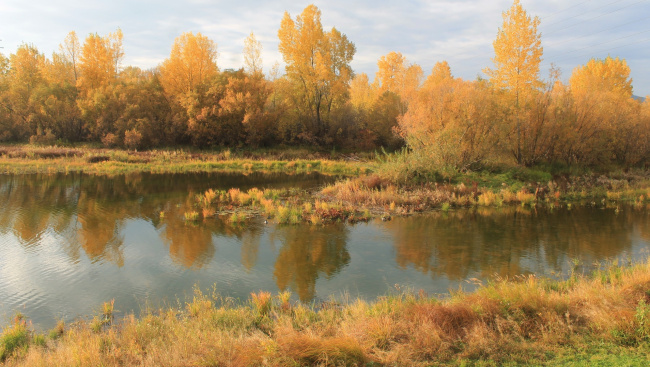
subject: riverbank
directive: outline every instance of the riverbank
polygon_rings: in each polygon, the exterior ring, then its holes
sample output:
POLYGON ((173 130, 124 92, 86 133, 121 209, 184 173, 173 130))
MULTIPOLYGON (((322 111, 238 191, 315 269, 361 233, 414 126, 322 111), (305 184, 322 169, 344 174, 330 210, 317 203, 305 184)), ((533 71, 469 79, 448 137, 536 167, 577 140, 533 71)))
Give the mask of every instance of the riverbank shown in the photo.
POLYGON ((533 364, 556 365, 647 365, 650 339, 650 262, 626 266, 610 265, 588 276, 572 273, 567 280, 557 281, 528 276, 490 282, 471 293, 456 291, 443 300, 419 292, 398 291, 369 303, 360 300, 350 299, 311 305, 291 302, 289 292, 273 296, 267 293, 252 294, 247 306, 235 306, 232 301, 217 294, 202 294, 197 290, 192 301, 168 309, 151 310, 140 318, 130 317, 113 321, 113 309, 120 307, 107 302, 90 321, 80 321, 70 325, 60 324, 46 335, 35 333, 25 319, 17 315, 12 325, 5 327, 0 338, 0 357, 7 366, 102 366, 273 365, 393 365, 408 366, 441 365, 512 365, 533 364))
POLYGON ((110 175, 143 172, 160 173, 209 172, 300 172, 317 172, 336 175, 359 175, 372 172, 377 165, 373 162, 355 155, 339 155, 325 154, 301 149, 233 152, 229 150, 209 152, 185 151, 181 149, 171 150, 132 151, 84 147, 80 148, 38 147, 26 145, 0 146, 0 173, 24 174, 33 173, 82 172, 90 174, 110 175))
POLYGON ((263 215, 280 223, 304 223, 320 224, 335 221, 366 221, 374 217, 388 218, 398 215, 408 215, 426 211, 473 207, 500 207, 506 205, 519 205, 531 208, 542 206, 552 208, 575 205, 584 205, 602 207, 617 207, 620 203, 644 205, 650 202, 650 169, 614 169, 597 173, 589 170, 529 168, 509 166, 495 167, 476 172, 469 171, 443 175, 428 171, 416 172, 402 153, 377 158, 372 154, 353 154, 327 153, 300 148, 247 151, 207 151, 155 150, 142 152, 86 147, 74 148, 38 147, 27 145, 0 146, 0 173, 52 173, 79 172, 100 175, 135 174, 143 172, 158 173, 221 172, 248 174, 254 172, 308 173, 315 172, 346 177, 317 191, 301 192, 292 190, 266 192, 256 189, 240 193, 239 188, 218 192, 210 190, 196 197, 196 208, 187 212, 186 217, 191 221, 216 215, 227 216, 230 221, 240 223, 255 215, 263 215))

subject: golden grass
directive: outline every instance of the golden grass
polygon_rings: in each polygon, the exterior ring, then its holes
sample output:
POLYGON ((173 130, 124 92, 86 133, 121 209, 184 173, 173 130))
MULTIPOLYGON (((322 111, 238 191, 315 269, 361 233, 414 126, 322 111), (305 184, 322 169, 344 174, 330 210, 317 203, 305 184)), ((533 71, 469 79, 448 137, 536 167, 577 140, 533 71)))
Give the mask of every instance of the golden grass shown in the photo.
POLYGON ((288 291, 273 297, 269 292, 252 293, 249 304, 237 306, 217 295, 206 295, 197 290, 193 299, 180 309, 162 309, 137 318, 130 316, 95 331, 88 322, 57 326, 48 341, 36 344, 33 330, 26 336, 27 325, 24 320, 4 329, 0 340, 16 340, 15 335, 20 334, 19 345, 4 353, 6 366, 194 366, 213 365, 236 366, 263 365, 277 366, 298 365, 334 366, 341 365, 362 366, 367 364, 409 366, 452 364, 458 361, 484 362, 489 364, 547 362, 556 356, 592 343, 606 343, 622 348, 644 350, 650 338, 650 262, 630 267, 610 266, 589 277, 574 275, 562 282, 528 276, 507 280, 499 280, 483 286, 473 293, 455 292, 447 299, 431 298, 422 293, 400 293, 382 297, 371 303, 356 299, 343 304, 330 302, 312 306, 291 302, 288 291))
POLYGON ((323 159, 311 160, 309 153, 303 158, 295 157, 290 160, 283 159, 287 154, 280 154, 270 159, 262 153, 253 158, 238 157, 228 151, 217 153, 192 153, 181 150, 167 151, 154 150, 141 152, 112 149, 82 148, 60 148, 56 147, 42 148, 26 145, 6 147, 0 146, 0 173, 36 173, 81 172, 105 175, 121 174, 133 172, 170 173, 189 172, 239 172, 248 173, 253 171, 270 172, 320 172, 326 174, 358 175, 371 172, 377 167, 374 163, 323 159))
POLYGON ((515 192, 505 189, 495 192, 489 189, 476 186, 469 187, 462 183, 456 185, 446 184, 430 184, 412 187, 403 185, 399 186, 382 180, 376 175, 347 179, 337 182, 322 189, 320 194, 323 199, 340 202, 355 207, 369 207, 376 211, 382 210, 400 214, 408 214, 425 210, 440 209, 448 210, 452 207, 492 206, 501 206, 505 203, 526 206, 534 206, 539 201, 536 193, 530 193, 524 189, 515 192))

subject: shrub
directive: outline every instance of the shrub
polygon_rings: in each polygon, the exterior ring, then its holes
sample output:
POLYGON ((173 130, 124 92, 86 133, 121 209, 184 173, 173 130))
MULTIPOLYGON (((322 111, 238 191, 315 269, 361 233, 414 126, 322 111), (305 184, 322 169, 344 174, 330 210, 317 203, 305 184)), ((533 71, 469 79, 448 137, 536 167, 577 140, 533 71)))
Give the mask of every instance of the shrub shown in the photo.
POLYGON ((134 150, 139 148, 142 140, 142 134, 135 129, 131 129, 133 130, 128 130, 125 132, 124 145, 129 149, 130 149, 134 150))
POLYGON ((41 145, 50 146, 56 144, 56 137, 53 133, 51 129, 46 129, 44 133, 40 127, 37 131, 37 134, 30 136, 29 140, 30 144, 37 145, 41 145))
POLYGON ((119 140, 118 136, 112 133, 106 133, 101 139, 102 144, 107 148, 112 148, 118 145, 119 140))

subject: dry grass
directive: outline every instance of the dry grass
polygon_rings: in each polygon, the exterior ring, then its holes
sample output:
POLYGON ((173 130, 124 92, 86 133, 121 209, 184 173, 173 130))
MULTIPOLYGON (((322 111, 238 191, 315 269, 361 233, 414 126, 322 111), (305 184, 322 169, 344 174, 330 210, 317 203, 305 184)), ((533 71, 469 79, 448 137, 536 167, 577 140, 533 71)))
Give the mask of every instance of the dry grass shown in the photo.
MULTIPOLYGON (((216 365, 232 366, 271 365, 363 366, 368 364, 407 366, 419 366, 483 361, 489 364, 544 362, 591 343, 606 343, 628 351, 644 351, 650 338, 650 262, 632 267, 613 266, 597 272, 590 278, 574 275, 564 281, 555 281, 528 276, 510 280, 501 280, 481 287, 474 293, 455 292, 450 298, 443 300, 428 297, 424 294, 400 293, 380 298, 371 304, 357 299, 342 305, 330 302, 312 307, 290 301, 290 294, 286 292, 274 297, 266 292, 252 294, 249 304, 237 306, 217 295, 206 295, 196 290, 194 298, 181 309, 165 309, 147 314, 138 319, 131 316, 97 331, 85 322, 58 326, 47 343, 36 344, 33 331, 23 332, 16 344, 15 329, 27 330, 25 321, 20 321, 4 330, 1 338, 19 346, 3 351, 7 366, 193 366, 216 365)), ((112 305, 101 312, 105 315, 112 305)))
POLYGON ((452 207, 491 206, 501 206, 505 203, 510 204, 520 204, 524 206, 535 206, 539 199, 536 193, 530 193, 524 189, 514 192, 507 189, 502 189, 497 192, 487 188, 483 188, 476 185, 468 186, 462 183, 456 185, 436 183, 416 186, 397 186, 374 175, 340 181, 322 189, 320 195, 323 199, 339 202, 356 207, 362 206, 371 208, 375 211, 382 210, 398 214, 408 214, 427 210, 444 208, 445 211, 452 207))
POLYGON ((17 145, 15 146, 0 146, 0 173, 34 173, 79 172, 108 175, 135 172, 169 173, 188 172, 238 172, 249 173, 253 171, 270 172, 320 172, 326 174, 360 175, 372 172, 376 167, 375 163, 344 160, 330 160, 323 156, 316 157, 312 154, 298 151, 293 154, 274 154, 270 155, 260 154, 233 154, 229 151, 209 153, 209 152, 194 153, 181 150, 153 150, 140 152, 115 149, 42 147, 36 147, 28 145, 17 145))

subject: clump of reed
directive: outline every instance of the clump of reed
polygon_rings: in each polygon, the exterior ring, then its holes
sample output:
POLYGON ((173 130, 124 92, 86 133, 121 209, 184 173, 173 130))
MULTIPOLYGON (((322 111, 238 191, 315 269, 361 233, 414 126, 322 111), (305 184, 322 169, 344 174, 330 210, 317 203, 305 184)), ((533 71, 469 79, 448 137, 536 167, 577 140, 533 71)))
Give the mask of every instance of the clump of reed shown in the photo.
POLYGON ((59 320, 54 328, 50 330, 48 335, 50 339, 54 340, 59 338, 63 336, 66 328, 66 324, 64 320, 59 320))
POLYGON ((22 354, 30 344, 30 339, 33 333, 28 327, 25 317, 18 312, 14 317, 11 325, 5 327, 0 335, 0 362, 4 362, 9 357, 22 354))
POLYGON ((198 220, 199 218, 199 213, 196 211, 192 210, 192 211, 185 212, 184 215, 185 221, 190 222, 194 222, 198 220))
POLYGON ((372 175, 353 179, 347 179, 325 187, 321 191, 322 194, 335 200, 340 201, 344 201, 353 204, 387 205, 393 202, 399 203, 404 201, 403 196, 399 193, 396 185, 385 182, 376 175, 372 175))
POLYGON ((242 213, 234 212, 228 217, 228 221, 231 223, 236 224, 241 224, 245 222, 247 218, 246 214, 242 213))
POLYGON ((483 193, 481 193, 478 197, 478 205, 485 206, 493 206, 491 205, 501 206, 503 202, 503 198, 491 191, 487 191, 483 193))
MULTIPOLYGON (((99 314, 93 317, 89 325, 91 330, 96 333, 98 333, 102 331, 104 327, 110 326, 114 319, 114 304, 115 300, 114 299, 108 302, 104 302, 101 306, 101 309, 99 314)), ((57 326, 56 330, 59 326, 57 326)))

